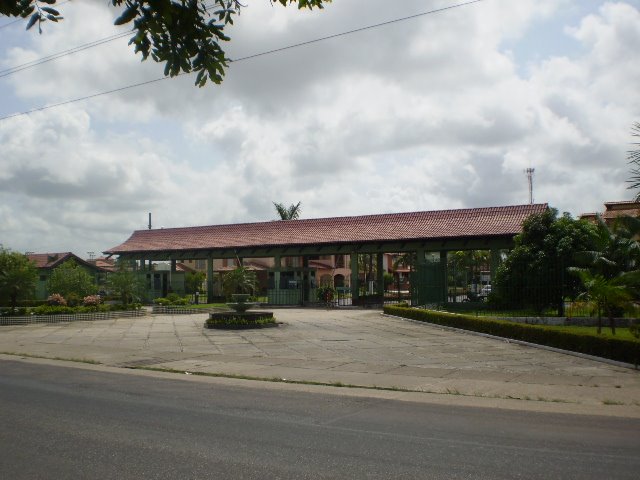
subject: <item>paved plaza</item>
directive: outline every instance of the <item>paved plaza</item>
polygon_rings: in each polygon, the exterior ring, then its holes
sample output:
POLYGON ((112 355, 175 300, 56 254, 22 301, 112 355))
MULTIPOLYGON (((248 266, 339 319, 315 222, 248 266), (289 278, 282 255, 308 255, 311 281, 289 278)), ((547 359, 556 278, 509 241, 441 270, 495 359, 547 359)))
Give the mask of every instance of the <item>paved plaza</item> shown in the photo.
POLYGON ((0 327, 0 352, 57 358, 95 361, 112 367, 147 367, 288 380, 403 389, 442 394, 449 397, 496 399, 520 399, 521 404, 553 404, 567 412, 585 406, 589 412, 640 417, 640 371, 593 360, 443 328, 383 315, 378 311, 350 309, 278 309, 274 312, 281 325, 276 328, 234 331, 204 329, 203 324, 207 314, 185 315, 154 315, 98 321, 7 327, 0 327))

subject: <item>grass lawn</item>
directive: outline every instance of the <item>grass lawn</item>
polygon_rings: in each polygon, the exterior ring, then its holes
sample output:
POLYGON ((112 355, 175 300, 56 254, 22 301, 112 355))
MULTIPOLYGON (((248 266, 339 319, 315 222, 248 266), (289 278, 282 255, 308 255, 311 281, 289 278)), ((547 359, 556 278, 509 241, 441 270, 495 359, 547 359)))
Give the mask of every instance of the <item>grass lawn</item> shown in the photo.
MULTIPOLYGON (((601 336, 611 338, 640 341, 640 340, 632 335, 628 328, 616 328, 616 335, 612 335, 611 330, 608 326, 603 324, 603 327, 601 332, 601 336)), ((584 333, 593 335, 597 335, 597 327, 585 326, 544 326, 547 328, 551 328, 574 333, 584 333)))

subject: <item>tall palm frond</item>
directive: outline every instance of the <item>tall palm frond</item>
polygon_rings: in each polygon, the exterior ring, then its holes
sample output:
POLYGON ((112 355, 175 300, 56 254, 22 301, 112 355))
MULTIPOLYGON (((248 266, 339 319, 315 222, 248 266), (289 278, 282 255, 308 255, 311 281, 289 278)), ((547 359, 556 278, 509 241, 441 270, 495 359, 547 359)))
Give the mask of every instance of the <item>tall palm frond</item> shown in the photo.
POLYGON ((272 202, 281 220, 298 220, 301 212, 301 201, 296 204, 291 204, 288 208, 282 203, 272 202))
MULTIPOLYGON (((632 189, 640 189, 640 142, 632 142, 632 145, 639 147, 629 151, 628 152, 627 158, 632 167, 631 172, 632 176, 628 181, 631 185, 627 188, 632 189)), ((636 137, 640 137, 640 122, 636 122, 632 127, 632 136, 636 137)), ((635 201, 640 201, 640 190, 635 197, 635 201)))

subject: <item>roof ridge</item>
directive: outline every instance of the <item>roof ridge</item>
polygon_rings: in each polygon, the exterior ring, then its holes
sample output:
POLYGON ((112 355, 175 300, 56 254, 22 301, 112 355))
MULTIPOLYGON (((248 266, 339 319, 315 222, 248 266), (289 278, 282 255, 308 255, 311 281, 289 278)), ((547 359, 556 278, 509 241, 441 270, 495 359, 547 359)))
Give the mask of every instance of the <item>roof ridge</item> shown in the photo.
POLYGON ((134 234, 140 232, 172 231, 187 229, 203 229, 213 227, 219 228, 224 227, 245 227, 253 225, 261 225, 284 222, 287 224, 300 224, 306 222, 310 222, 327 221, 361 219, 380 218, 387 216, 407 216, 419 214, 451 214, 452 212, 489 211, 505 210, 519 208, 548 207, 548 203, 527 204, 520 204, 503 206, 479 207, 455 209, 418 211, 385 213, 357 215, 328 217, 318 217, 306 219, 286 220, 273 220, 249 222, 230 223, 190 226, 161 228, 157 229, 144 229, 134 230, 134 234))

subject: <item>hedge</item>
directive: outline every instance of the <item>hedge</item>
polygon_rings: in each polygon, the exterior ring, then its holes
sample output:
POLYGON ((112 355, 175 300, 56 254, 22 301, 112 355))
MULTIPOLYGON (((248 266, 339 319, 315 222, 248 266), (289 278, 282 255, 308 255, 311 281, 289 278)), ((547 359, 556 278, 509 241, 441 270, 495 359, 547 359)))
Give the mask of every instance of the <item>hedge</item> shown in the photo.
POLYGON ((576 333, 560 331, 549 326, 522 324, 484 317, 479 317, 405 307, 393 306, 384 306, 384 313, 420 321, 493 335, 506 338, 519 340, 628 363, 638 366, 640 362, 640 341, 613 338, 584 333, 576 333))

